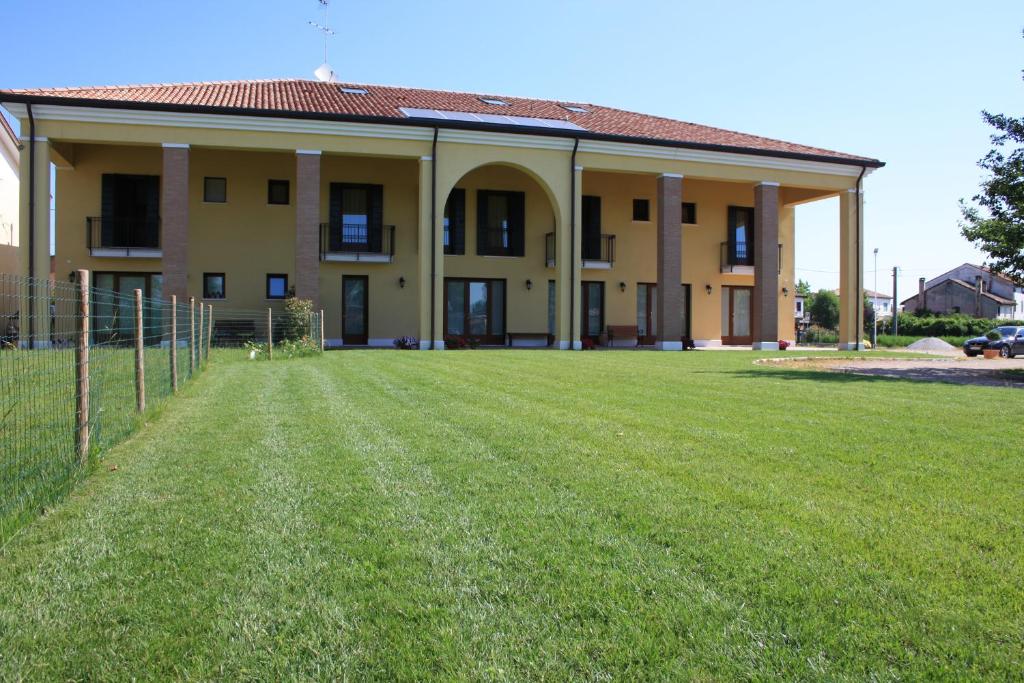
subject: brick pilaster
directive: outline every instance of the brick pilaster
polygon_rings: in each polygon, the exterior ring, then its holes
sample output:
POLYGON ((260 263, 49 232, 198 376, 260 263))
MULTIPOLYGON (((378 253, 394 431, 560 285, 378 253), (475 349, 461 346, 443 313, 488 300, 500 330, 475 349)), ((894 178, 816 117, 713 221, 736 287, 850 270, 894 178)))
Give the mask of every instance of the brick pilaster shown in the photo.
POLYGON ((662 350, 681 350, 683 297, 681 265, 682 255, 682 229, 681 224, 682 176, 675 174, 662 174, 657 181, 658 216, 657 229, 657 283, 658 287, 657 308, 657 347, 662 350))
POLYGON ((753 347, 757 349, 778 349, 779 251, 779 221, 778 184, 765 182, 755 187, 754 247, 755 281, 752 306, 752 325, 753 347))
POLYGON ((297 298, 312 300, 314 310, 319 309, 319 269, 320 183, 321 155, 320 151, 298 150, 296 154, 296 207, 295 260, 295 293, 297 298))
POLYGON ((164 285, 164 296, 168 298, 173 295, 184 301, 188 295, 189 169, 189 145, 165 143, 163 147, 163 159, 161 185, 161 213, 162 235, 161 239, 164 285))

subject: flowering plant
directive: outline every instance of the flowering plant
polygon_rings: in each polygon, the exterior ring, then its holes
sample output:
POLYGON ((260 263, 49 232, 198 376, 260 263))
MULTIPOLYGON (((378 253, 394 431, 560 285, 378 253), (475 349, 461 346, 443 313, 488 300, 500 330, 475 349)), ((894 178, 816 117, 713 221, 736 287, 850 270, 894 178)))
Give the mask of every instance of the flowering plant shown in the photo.
POLYGON ((596 348, 596 345, 593 339, 588 337, 584 337, 581 341, 581 350, 592 350, 596 348))
POLYGON ((403 336, 394 339, 393 344, 396 349, 409 350, 414 350, 419 348, 419 342, 417 338, 412 336, 403 336))
POLYGON ((784 340, 779 340, 778 342, 779 350, 786 350, 789 346, 790 345, 788 341, 784 340))

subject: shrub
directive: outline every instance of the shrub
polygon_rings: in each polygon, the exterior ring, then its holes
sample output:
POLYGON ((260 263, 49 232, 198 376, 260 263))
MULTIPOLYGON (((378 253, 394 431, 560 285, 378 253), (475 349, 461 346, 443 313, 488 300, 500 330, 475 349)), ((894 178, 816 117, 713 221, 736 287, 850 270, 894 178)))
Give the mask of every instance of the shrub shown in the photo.
POLYGON ((838 334, 834 331, 815 325, 811 325, 806 331, 802 337, 803 343, 826 344, 838 343, 838 334))
POLYGON ((313 311, 311 300, 299 299, 293 296, 285 300, 284 310, 280 324, 281 336, 283 340, 298 340, 310 334, 309 326, 313 311))
MULTIPOLYGON (((273 350, 275 359, 281 358, 286 359, 316 355, 321 353, 319 341, 306 336, 295 339, 286 339, 280 342, 275 342, 273 350)), ((255 360, 268 360, 267 344, 247 341, 244 346, 247 356, 255 360)))
POLYGON ((592 338, 584 337, 581 341, 581 350, 592 350, 596 348, 595 343, 592 338))
POLYGON ((480 345, 480 339, 476 337, 456 336, 445 336, 445 348, 448 349, 458 350, 467 348, 474 349, 478 348, 480 345))
POLYGON ((788 341, 784 340, 778 340, 779 350, 786 350, 789 346, 790 345, 788 341))
POLYGON ((415 350, 419 348, 419 342, 416 337, 408 336, 402 336, 393 340, 393 344, 396 349, 407 350, 415 350))

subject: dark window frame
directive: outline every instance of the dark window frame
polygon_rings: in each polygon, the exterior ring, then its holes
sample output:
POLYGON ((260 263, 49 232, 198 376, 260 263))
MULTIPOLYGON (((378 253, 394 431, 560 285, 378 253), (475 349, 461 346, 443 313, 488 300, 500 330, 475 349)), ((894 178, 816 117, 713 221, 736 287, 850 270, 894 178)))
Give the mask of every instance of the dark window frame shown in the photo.
POLYGON ((650 199, 644 198, 634 198, 632 202, 632 222, 650 222, 650 199))
POLYGON ((267 300, 280 300, 287 299, 289 290, 288 279, 288 275, 285 273, 266 273, 266 287, 265 294, 267 300), (280 296, 271 296, 271 279, 280 278, 284 280, 284 294, 280 296))
POLYGON ((445 204, 443 216, 443 225, 444 233, 443 238, 445 255, 465 255, 466 209, 466 191, 461 188, 453 188, 445 204))
POLYGON ((515 257, 525 257, 526 209, 526 192, 519 191, 482 189, 477 191, 477 238, 476 253, 480 256, 515 257), (505 197, 508 212, 507 217, 508 226, 507 230, 508 246, 493 247, 488 238, 491 228, 485 224, 491 198, 505 197))
POLYGON ((681 202, 681 223, 685 225, 695 225, 698 223, 697 218, 697 205, 693 202, 681 202), (687 220, 688 216, 688 212, 690 220, 687 220))
POLYGON ((268 205, 290 205, 290 181, 286 179, 268 179, 267 192, 267 201, 268 205), (284 201, 275 201, 275 187, 279 190, 283 187, 284 191, 284 201))
POLYGON ((730 265, 737 265, 754 266, 754 226, 755 214, 754 207, 728 206, 728 225, 727 229, 728 241, 728 259, 730 265), (736 233, 739 227, 738 217, 741 213, 747 214, 747 220, 742 224, 746 228, 745 239, 745 256, 742 258, 738 255, 736 233))
POLYGON ((203 272, 203 300, 217 300, 226 299, 226 276, 224 272, 203 272), (220 277, 222 281, 222 296, 218 297, 210 296, 208 285, 208 278, 212 277, 220 277))
POLYGON ((445 277, 443 284, 444 299, 443 322, 444 336, 455 336, 449 331, 448 292, 450 283, 458 283, 464 286, 463 297, 463 334, 457 335, 466 338, 477 338, 485 345, 504 345, 509 328, 508 319, 508 280, 504 278, 466 277, 445 277), (482 283, 487 285, 488 307, 491 307, 491 298, 493 294, 493 285, 498 282, 502 283, 502 329, 499 333, 494 330, 493 323, 493 317, 489 308, 487 319, 487 332, 482 335, 473 335, 469 330, 471 313, 470 309, 471 303, 469 293, 470 285, 474 283, 482 283))
POLYGON ((203 181, 203 203, 227 203, 228 197, 227 178, 219 176, 204 176, 203 181), (210 181, 223 181, 223 199, 210 199, 210 181))
POLYGON ((333 182, 329 186, 329 246, 331 251, 364 251, 372 253, 380 253, 383 246, 384 184, 333 182), (345 191, 357 191, 365 193, 365 224, 350 224, 347 228, 344 222, 345 211, 345 191))

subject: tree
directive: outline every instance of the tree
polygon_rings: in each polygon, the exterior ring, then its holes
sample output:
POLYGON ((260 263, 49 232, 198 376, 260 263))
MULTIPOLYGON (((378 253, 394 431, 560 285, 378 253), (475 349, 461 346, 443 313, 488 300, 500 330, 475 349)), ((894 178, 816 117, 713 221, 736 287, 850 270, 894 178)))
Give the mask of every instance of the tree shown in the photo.
POLYGON ((979 193, 972 198, 972 206, 961 200, 961 210, 964 219, 960 225, 962 235, 990 256, 990 268, 1017 280, 1024 279, 1024 119, 982 111, 983 120, 998 131, 990 137, 994 148, 977 164, 990 175, 982 181, 979 193))
POLYGON ((815 293, 810 301, 808 308, 812 323, 827 329, 836 329, 839 321, 839 298, 835 293, 828 290, 823 289, 815 293))
POLYGON ((795 287, 797 296, 810 297, 812 292, 810 284, 806 281, 802 279, 798 279, 795 287))

